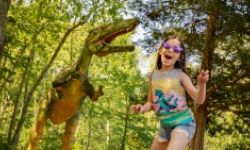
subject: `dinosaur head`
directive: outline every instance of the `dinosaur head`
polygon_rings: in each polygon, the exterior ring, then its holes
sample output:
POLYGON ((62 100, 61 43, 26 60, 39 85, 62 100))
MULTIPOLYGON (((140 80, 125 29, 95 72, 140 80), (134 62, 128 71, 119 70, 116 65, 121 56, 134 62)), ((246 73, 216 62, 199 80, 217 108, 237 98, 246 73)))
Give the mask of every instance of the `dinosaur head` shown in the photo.
POLYGON ((86 40, 86 45, 90 51, 94 54, 98 56, 104 56, 112 53, 119 52, 125 52, 132 51, 134 50, 134 46, 112 46, 110 45, 111 43, 117 36, 133 31, 135 28, 139 23, 140 22, 136 19, 126 19, 128 20, 123 20, 112 23, 107 25, 90 31, 88 38, 86 40))

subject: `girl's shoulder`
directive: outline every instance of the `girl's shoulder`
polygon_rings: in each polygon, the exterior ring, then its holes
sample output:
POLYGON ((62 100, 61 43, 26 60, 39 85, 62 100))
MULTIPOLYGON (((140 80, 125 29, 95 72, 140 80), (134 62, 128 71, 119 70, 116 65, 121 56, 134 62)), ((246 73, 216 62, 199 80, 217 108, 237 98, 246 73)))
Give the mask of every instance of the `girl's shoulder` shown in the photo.
POLYGON ((180 76, 180 80, 183 80, 190 79, 190 77, 186 72, 182 71, 181 70, 180 76))
POLYGON ((153 74, 155 70, 147 73, 147 77, 153 76, 151 75, 153 74))

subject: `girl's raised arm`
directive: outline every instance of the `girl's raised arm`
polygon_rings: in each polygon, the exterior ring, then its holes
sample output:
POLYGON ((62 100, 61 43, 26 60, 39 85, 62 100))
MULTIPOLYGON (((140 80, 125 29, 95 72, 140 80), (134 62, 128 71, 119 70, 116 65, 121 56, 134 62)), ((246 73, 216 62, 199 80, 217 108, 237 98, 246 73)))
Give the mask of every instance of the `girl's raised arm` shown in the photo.
POLYGON ((209 70, 205 71, 202 70, 200 74, 199 74, 197 78, 198 82, 198 88, 195 87, 192 82, 190 78, 186 73, 182 72, 181 75, 181 83, 184 87, 187 92, 194 101, 199 104, 203 104, 205 100, 206 96, 206 84, 209 78, 208 71, 209 70))

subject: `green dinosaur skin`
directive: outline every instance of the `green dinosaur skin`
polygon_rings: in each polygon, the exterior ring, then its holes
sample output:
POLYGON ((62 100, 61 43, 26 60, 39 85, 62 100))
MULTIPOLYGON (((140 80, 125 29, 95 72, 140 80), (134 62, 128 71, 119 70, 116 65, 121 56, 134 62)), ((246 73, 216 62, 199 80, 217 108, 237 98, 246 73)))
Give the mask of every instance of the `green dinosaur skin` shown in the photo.
POLYGON ((130 52, 134 50, 134 46, 111 46, 109 45, 115 37, 132 31, 140 22, 136 19, 129 19, 116 22, 100 28, 92 30, 89 34, 85 41, 85 44, 78 60, 70 66, 63 69, 56 75, 55 79, 52 84, 47 93, 41 98, 37 118, 34 125, 31 130, 29 142, 28 150, 36 150, 40 139, 42 136, 45 124, 49 118, 54 124, 60 124, 66 122, 65 131, 62 137, 62 150, 71 150, 74 144, 75 139, 74 134, 78 122, 79 116, 79 111, 81 107, 86 96, 90 97, 92 101, 96 101, 99 97, 103 95, 102 86, 99 86, 97 91, 95 91, 88 78, 88 70, 93 54, 101 57, 110 54, 118 52, 130 52))

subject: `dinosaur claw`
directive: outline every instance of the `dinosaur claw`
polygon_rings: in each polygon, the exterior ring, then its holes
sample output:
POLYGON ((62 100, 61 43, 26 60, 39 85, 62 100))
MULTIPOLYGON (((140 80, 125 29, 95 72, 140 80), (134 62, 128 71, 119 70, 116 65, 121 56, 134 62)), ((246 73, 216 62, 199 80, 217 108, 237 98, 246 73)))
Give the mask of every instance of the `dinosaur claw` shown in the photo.
POLYGON ((97 100, 100 96, 104 95, 103 90, 102 92, 103 86, 104 85, 102 85, 98 86, 98 87, 97 91, 96 91, 91 99, 93 102, 97 101, 97 100))
POLYGON ((103 86, 104 85, 99 85, 98 88, 98 90, 102 90, 103 86))

